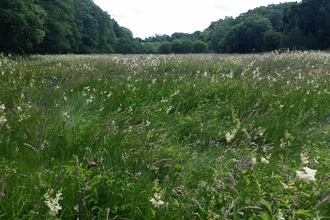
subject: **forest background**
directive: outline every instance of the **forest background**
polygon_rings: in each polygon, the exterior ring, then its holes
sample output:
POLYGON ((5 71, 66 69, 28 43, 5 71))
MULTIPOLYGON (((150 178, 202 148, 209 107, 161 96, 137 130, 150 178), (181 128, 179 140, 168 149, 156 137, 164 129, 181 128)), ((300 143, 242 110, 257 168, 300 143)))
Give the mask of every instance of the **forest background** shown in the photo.
POLYGON ((104 11, 91 0, 2 0, 0 4, 0 52, 4 53, 27 54, 65 54, 69 53, 80 54, 98 53, 147 54, 192 53, 206 53, 210 52, 221 53, 247 53, 268 51, 285 48, 303 50, 327 50, 330 46, 330 1, 318 0, 304 0, 297 2, 274 4, 253 9, 241 14, 237 18, 229 17, 212 22, 205 30, 192 33, 181 33, 177 32, 170 35, 157 35, 142 39, 133 37, 133 33, 127 28, 121 26, 108 13, 104 11))

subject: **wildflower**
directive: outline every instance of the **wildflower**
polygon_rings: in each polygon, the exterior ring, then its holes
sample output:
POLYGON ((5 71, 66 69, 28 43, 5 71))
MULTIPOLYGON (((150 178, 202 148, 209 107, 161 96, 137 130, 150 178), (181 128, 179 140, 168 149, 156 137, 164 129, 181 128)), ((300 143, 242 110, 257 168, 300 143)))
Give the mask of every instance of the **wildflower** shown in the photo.
POLYGON ((153 204, 155 208, 161 208, 159 207, 165 204, 165 202, 160 199, 162 198, 164 194, 164 190, 161 189, 158 184, 158 179, 155 179, 154 181, 154 185, 153 189, 154 193, 153 199, 152 197, 149 201, 153 204))
POLYGON ((302 153, 300 154, 302 166, 303 164, 304 166, 308 164, 309 162, 309 158, 306 152, 304 153, 302 153))
POLYGON ((3 112, 6 108, 4 104, 1 104, 0 107, 0 111, 3 112))
POLYGON ((307 167, 304 167, 303 170, 305 171, 301 171, 297 170, 296 173, 297 180, 298 179, 306 183, 309 183, 313 181, 316 181, 315 176, 315 175, 317 171, 318 170, 314 170, 307 167))
POLYGON ((234 137, 235 137, 235 133, 231 134, 229 132, 225 135, 227 143, 231 142, 234 137))
POLYGON ((261 158, 261 163, 265 164, 269 164, 269 162, 266 158, 262 157, 261 158))
POLYGON ((77 212, 79 212, 79 205, 78 204, 74 206, 74 210, 77 212))
POLYGON ((62 208, 59 203, 60 202, 58 201, 63 199, 61 190, 59 190, 56 194, 55 198, 51 198, 50 195, 54 191, 51 189, 46 192, 44 196, 46 205, 47 205, 50 210, 49 211, 49 215, 54 216, 56 216, 58 213, 62 208))
POLYGON ((151 198, 149 201, 153 204, 155 208, 159 208, 161 206, 165 204, 161 199, 160 201, 159 195, 160 194, 156 193, 154 194, 154 198, 151 198))
POLYGON ((3 123, 7 122, 7 118, 6 120, 5 116, 0 116, 0 125, 5 124, 3 123))
POLYGON ((283 214, 281 210, 282 209, 279 209, 276 217, 277 217, 277 220, 285 220, 285 217, 284 219, 283 214))
POLYGON ((74 135, 75 131, 75 124, 73 123, 71 127, 72 128, 72 132, 74 135))
POLYGON ((287 184, 286 184, 282 182, 281 181, 282 186, 286 189, 290 189, 295 188, 293 186, 294 182, 292 181, 291 181, 287 184))

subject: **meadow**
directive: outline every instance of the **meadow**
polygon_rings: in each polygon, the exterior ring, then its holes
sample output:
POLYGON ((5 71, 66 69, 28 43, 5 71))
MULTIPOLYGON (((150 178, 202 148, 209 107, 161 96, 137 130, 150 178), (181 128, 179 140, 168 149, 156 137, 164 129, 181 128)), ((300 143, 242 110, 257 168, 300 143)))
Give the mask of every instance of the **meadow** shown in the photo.
POLYGON ((316 51, 302 52, 293 51, 289 53, 281 53, 220 55, 214 54, 190 55, 34 55, 25 57, 0 55, 0 219, 184 219, 326 219, 330 214, 330 150, 329 146, 330 136, 330 53, 316 51))

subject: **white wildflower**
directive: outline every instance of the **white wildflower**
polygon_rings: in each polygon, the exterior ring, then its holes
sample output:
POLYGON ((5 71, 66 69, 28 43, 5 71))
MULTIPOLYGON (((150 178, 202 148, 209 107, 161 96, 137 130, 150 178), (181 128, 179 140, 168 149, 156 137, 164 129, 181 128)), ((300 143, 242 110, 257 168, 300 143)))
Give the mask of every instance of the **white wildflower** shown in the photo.
POLYGON ((1 104, 0 107, 1 112, 3 112, 6 108, 4 104, 1 104))
POLYGON ((164 194, 164 190, 161 189, 158 184, 158 179, 155 179, 154 181, 154 185, 153 189, 154 193, 153 199, 152 197, 149 201, 153 204, 155 208, 160 208, 160 206, 165 205, 165 202, 160 199, 162 198, 164 194))
POLYGON ((284 216, 283 218, 283 214, 280 208, 278 211, 277 217, 276 215, 277 219, 278 220, 285 220, 284 216))
POLYGON ((0 116, 0 125, 5 124, 3 123, 7 122, 7 118, 6 120, 5 116, 0 116))
POLYGON ((291 181, 287 184, 286 184, 282 182, 281 181, 282 186, 286 189, 291 189, 295 187, 293 186, 294 182, 292 181, 291 181))
POLYGON ((159 199, 158 201, 156 198, 151 198, 149 201, 153 204, 155 208, 161 208, 159 207, 165 204, 162 200, 159 199))
POLYGON ((59 190, 54 198, 51 198, 50 195, 52 194, 53 190, 51 189, 47 191, 48 192, 44 194, 45 202, 49 209, 49 215, 52 216, 56 216, 58 213, 62 208, 59 203, 60 202, 58 201, 63 199, 61 190, 59 190))
POLYGON ((266 158, 262 157, 261 158, 261 163, 265 164, 269 164, 269 162, 266 158))
POLYGON ((303 166, 307 165, 309 162, 309 158, 306 152, 305 153, 301 153, 300 155, 301 159, 301 162, 303 166))
POLYGON ((315 176, 315 175, 317 171, 318 170, 314 170, 307 167, 304 167, 303 169, 304 171, 297 170, 296 173, 297 180, 298 179, 302 181, 302 182, 309 183, 313 181, 316 181, 315 176))
POLYGON ((225 136, 226 138, 227 143, 231 142, 234 137, 235 137, 235 133, 231 134, 230 133, 229 131, 225 136))

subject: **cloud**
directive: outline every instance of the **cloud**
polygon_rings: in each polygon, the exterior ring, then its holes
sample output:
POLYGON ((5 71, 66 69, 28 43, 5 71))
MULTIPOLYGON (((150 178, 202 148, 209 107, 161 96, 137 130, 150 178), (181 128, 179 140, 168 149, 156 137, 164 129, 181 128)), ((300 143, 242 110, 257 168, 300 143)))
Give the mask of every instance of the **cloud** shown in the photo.
POLYGON ((216 4, 218 3, 214 4, 214 6, 215 8, 220 10, 223 11, 228 11, 229 8, 225 5, 221 4, 216 4))
POLYGON ((170 35, 176 32, 192 33, 196 31, 202 31, 209 26, 212 21, 216 21, 227 16, 231 16, 235 17, 249 10, 263 5, 265 6, 269 4, 277 4, 281 1, 271 0, 256 0, 252 1, 232 0, 214 0, 192 1, 168 0, 164 1, 150 0, 120 0, 94 0, 94 3, 98 5, 104 10, 121 25, 129 29, 133 32, 134 37, 139 37, 143 38, 151 36, 155 34, 165 34, 170 35))
POLYGON ((135 14, 139 15, 143 15, 144 13, 141 11, 135 8, 134 11, 135 14))

